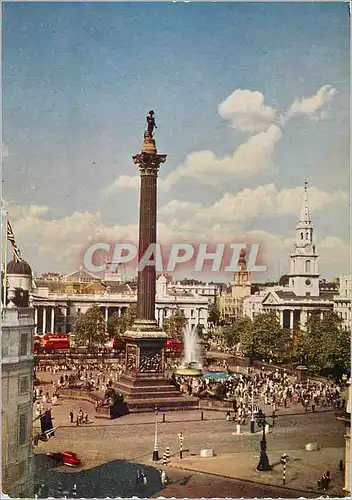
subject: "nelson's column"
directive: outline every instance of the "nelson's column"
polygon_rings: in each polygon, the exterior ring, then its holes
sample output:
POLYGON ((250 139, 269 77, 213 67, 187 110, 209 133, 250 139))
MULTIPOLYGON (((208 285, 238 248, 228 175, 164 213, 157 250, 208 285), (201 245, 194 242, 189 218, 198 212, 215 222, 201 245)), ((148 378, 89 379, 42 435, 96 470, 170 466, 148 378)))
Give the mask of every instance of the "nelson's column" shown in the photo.
MULTIPOLYGON (((123 336, 126 343, 125 362, 125 373, 117 384, 117 388, 124 394, 127 405, 130 412, 147 411, 153 411, 156 406, 162 411, 195 406, 199 403, 196 398, 183 396, 164 378, 165 360, 165 345, 167 336, 157 324, 155 317, 156 272, 155 265, 148 265, 138 272, 137 313, 137 317, 131 329, 125 332, 123 336)), ((141 180, 140 189, 139 244, 139 263, 146 250, 157 242, 157 178, 160 165, 166 162, 167 155, 158 154, 153 132, 156 127, 153 110, 147 115, 147 128, 145 132, 142 151, 133 157, 133 161, 138 166, 141 180)))

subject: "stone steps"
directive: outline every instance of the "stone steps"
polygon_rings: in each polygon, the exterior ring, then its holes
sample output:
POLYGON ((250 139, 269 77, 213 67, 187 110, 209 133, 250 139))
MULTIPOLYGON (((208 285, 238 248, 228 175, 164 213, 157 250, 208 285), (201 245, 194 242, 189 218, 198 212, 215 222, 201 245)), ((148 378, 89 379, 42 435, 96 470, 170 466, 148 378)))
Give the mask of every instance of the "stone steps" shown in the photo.
POLYGON ((154 412, 154 405, 157 400, 158 412, 169 411, 178 411, 194 409, 198 409, 198 402, 197 398, 185 397, 179 396, 175 396, 175 397, 156 400, 150 400, 146 399, 140 400, 132 398, 125 401, 127 405, 129 413, 148 412, 154 412))
POLYGON ((167 398, 171 398, 175 396, 179 396, 179 392, 177 390, 174 386, 167 385, 163 385, 144 387, 129 386, 128 384, 119 383, 117 389, 128 397, 132 397, 134 399, 144 399, 167 398))

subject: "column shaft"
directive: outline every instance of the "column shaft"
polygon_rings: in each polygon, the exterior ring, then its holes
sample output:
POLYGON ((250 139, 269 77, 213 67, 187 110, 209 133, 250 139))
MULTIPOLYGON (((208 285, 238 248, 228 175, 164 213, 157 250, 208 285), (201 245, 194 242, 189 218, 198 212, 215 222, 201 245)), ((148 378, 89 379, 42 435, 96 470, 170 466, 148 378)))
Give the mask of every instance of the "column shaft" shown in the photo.
POLYGON ((51 310, 51 333, 54 333, 55 323, 55 310, 54 306, 51 310))
POLYGON ((46 332, 46 308, 47 307, 43 306, 43 327, 42 325, 43 330, 43 334, 47 333, 46 332))
MULTIPOLYGON (((146 174, 141 174, 140 206, 139 245, 139 263, 148 248, 152 245, 156 243, 156 221, 157 199, 157 175, 156 171, 151 170, 146 174)), ((151 265, 146 267, 138 272, 138 296, 137 311, 138 319, 143 319, 155 321, 155 302, 156 280, 156 272, 155 265, 151 265)))

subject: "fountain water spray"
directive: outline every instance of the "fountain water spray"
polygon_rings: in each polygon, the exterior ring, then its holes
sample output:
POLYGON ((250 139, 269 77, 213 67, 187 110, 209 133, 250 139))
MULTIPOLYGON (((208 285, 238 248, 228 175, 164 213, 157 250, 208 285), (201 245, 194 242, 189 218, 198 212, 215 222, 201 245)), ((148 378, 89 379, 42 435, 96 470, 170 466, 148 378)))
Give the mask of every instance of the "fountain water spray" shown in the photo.
POLYGON ((178 375, 189 376, 201 376, 203 373, 203 371, 200 340, 197 327, 195 325, 192 329, 188 324, 183 331, 184 342, 184 346, 183 361, 180 367, 176 372, 178 375))

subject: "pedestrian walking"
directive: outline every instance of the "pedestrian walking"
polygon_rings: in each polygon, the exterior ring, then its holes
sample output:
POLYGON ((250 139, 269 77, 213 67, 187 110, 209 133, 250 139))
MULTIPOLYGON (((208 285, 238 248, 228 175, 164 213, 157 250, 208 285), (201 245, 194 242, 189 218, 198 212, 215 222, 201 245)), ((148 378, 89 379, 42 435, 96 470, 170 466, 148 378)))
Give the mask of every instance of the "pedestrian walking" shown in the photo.
POLYGON ((163 487, 166 487, 169 481, 166 471, 162 470, 160 470, 160 475, 161 483, 163 487))
POLYGON ((141 471, 138 469, 137 468, 136 475, 136 483, 137 485, 141 484, 142 480, 141 475, 141 471))
POLYGON ((74 414, 72 410, 71 410, 69 415, 70 421, 70 423, 73 423, 74 421, 74 414))

